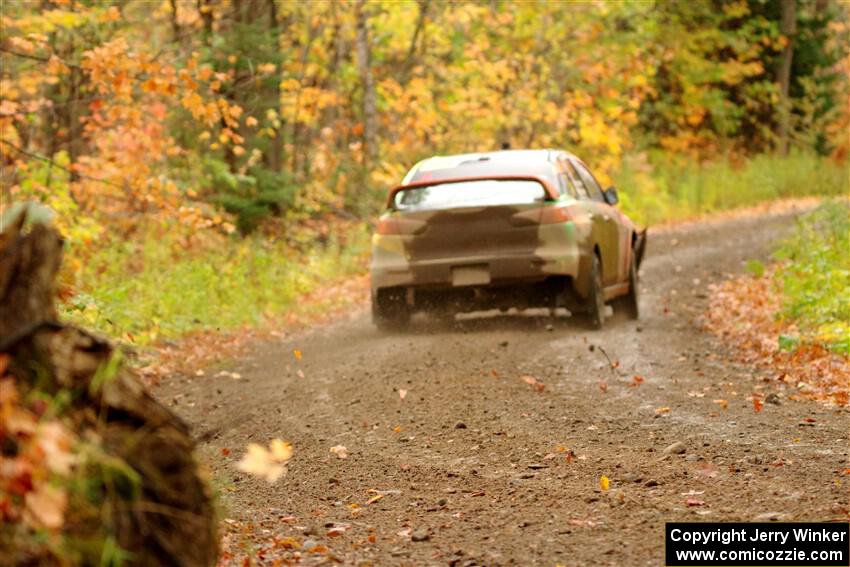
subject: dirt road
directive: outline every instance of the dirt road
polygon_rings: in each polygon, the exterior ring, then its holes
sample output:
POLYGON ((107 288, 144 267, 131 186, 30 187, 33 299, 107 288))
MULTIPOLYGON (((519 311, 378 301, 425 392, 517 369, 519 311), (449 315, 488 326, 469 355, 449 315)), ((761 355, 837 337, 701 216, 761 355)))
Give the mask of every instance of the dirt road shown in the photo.
MULTIPOLYGON (((208 439, 200 451, 215 473, 227 517, 252 523, 264 537, 289 537, 325 553, 302 553, 306 565, 337 558, 345 564, 404 565, 663 565, 664 521, 847 520, 850 507, 850 477, 841 474, 850 466, 850 414, 810 403, 786 401, 786 391, 763 381, 756 370, 735 365, 722 345, 700 331, 696 317, 705 309, 707 285, 741 269, 746 259, 766 259, 776 239, 793 226, 793 215, 784 214, 688 226, 652 236, 642 271, 641 321, 609 320, 602 331, 592 332, 564 318, 508 316, 475 319, 447 328, 421 321, 407 334, 384 335, 373 329, 366 313, 282 343, 259 345, 254 355, 225 369, 242 375, 237 379, 208 370, 206 376, 168 382, 156 391, 208 439), (264 443, 275 436, 293 442, 295 454, 287 475, 274 486, 237 472, 234 465, 249 441, 264 443), (756 387, 771 397, 758 414, 748 398, 756 387), (520 377, 531 375, 546 386, 541 392, 520 377), (328 451, 338 444, 348 448, 347 460, 328 451), (612 371, 599 346, 620 366, 612 371), (601 476, 610 478, 610 490, 600 490, 601 476), (304 355, 298 363, 292 353, 297 347, 304 355)), ((292 557, 283 544, 275 553, 292 557)))

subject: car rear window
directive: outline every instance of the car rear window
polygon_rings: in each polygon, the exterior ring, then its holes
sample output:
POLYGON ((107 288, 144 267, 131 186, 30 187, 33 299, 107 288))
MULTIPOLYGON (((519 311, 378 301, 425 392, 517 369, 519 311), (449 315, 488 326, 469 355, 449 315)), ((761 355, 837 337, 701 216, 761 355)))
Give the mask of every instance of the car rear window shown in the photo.
POLYGON ((423 181, 476 177, 523 175, 531 175, 542 178, 557 187, 557 172, 552 162, 532 162, 520 163, 490 160, 483 161, 474 160, 465 162, 453 167, 440 167, 440 162, 434 163, 428 162, 411 174, 405 177, 406 183, 412 183, 423 181))
POLYGON ((539 182, 528 180, 476 180, 444 183, 423 187, 403 189, 396 193, 394 199, 394 208, 401 211, 413 211, 470 207, 531 204, 543 202, 547 197, 546 189, 539 182))

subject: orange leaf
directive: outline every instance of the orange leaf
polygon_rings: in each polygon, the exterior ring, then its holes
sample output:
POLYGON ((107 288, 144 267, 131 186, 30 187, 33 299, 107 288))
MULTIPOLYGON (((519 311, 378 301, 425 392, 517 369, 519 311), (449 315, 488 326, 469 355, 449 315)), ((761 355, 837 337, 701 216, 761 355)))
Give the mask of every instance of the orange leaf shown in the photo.
POLYGON ((538 392, 543 392, 545 389, 545 384, 539 381, 535 377, 528 375, 524 375, 520 378, 528 384, 538 392))
POLYGON ((763 409, 763 403, 760 399, 756 398, 753 398, 753 403, 754 411, 758 413, 759 412, 763 409))
POLYGON ((639 375, 637 375, 633 376, 631 387, 638 387, 644 382, 644 378, 643 377, 639 375))

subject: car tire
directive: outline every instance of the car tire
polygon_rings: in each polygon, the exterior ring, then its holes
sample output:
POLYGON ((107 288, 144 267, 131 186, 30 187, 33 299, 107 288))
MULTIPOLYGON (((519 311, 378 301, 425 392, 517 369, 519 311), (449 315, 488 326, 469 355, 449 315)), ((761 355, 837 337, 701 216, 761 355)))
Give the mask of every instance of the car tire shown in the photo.
POLYGON ((629 290, 628 294, 618 299, 617 306, 627 315, 629 319, 635 320, 639 319, 639 301, 638 299, 639 291, 637 270, 634 253, 632 256, 629 274, 629 290))
POLYGON ((379 289, 376 293, 372 295, 372 321, 379 330, 386 331, 398 331, 406 328, 409 324, 411 315, 411 311, 405 300, 405 295, 403 290, 391 289, 393 290, 379 289))
POLYGON ((598 256, 594 253, 591 265, 589 292, 585 304, 585 319, 588 326, 592 329, 600 329, 603 325, 605 316, 604 289, 603 291, 601 264, 598 256))

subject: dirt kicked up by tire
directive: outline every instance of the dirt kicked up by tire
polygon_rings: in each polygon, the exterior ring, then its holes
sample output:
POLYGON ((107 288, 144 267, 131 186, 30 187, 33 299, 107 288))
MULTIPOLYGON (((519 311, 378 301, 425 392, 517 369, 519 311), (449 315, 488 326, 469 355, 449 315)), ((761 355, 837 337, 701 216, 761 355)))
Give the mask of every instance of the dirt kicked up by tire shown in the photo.
POLYGON ((293 538, 305 563, 318 564, 332 555, 344 564, 405 565, 662 565, 665 521, 847 521, 850 500, 841 472, 849 468, 849 413, 806 402, 792 402, 756 370, 732 362, 726 347, 700 331, 699 317, 706 305, 708 285, 740 270, 747 259, 767 259, 774 242, 794 226, 794 214, 784 213, 657 231, 640 269, 640 321, 618 308, 600 331, 592 331, 566 317, 487 314, 445 327, 415 318, 403 333, 376 332, 367 314, 284 341, 258 345, 253 355, 233 364, 241 379, 225 374, 165 383, 156 393, 210 440, 201 449, 214 471, 229 518, 265 531, 263 538, 293 538), (287 438, 296 450, 287 475, 275 486, 239 473, 235 467, 241 446, 275 437, 287 438), (757 414, 748 398, 756 388, 777 396, 757 414), (328 450, 339 445, 348 448, 345 460, 328 450), (304 354, 298 361, 290 354, 296 347, 304 354), (608 490, 601 489, 600 478, 609 478, 608 490))

